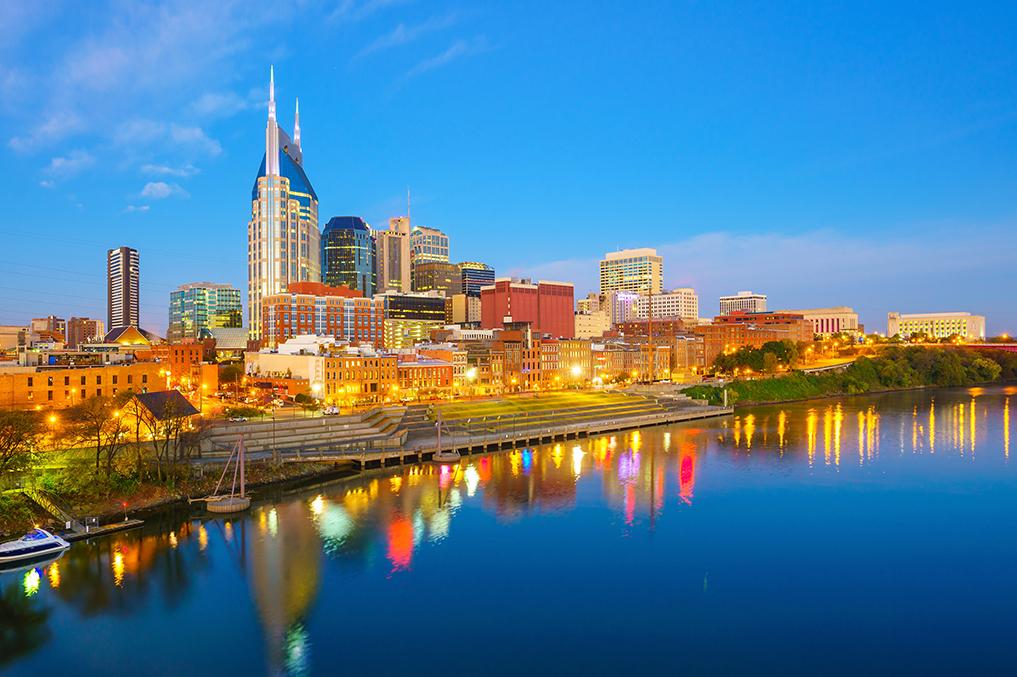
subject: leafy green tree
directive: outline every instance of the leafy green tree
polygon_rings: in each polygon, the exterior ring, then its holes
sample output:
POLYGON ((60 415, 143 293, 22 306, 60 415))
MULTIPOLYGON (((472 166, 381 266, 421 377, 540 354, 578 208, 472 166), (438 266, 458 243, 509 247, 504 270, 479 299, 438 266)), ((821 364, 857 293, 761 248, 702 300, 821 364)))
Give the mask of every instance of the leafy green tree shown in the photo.
POLYGON ((0 411, 0 473, 22 470, 30 466, 37 451, 44 432, 44 428, 41 415, 36 412, 16 411, 0 411))

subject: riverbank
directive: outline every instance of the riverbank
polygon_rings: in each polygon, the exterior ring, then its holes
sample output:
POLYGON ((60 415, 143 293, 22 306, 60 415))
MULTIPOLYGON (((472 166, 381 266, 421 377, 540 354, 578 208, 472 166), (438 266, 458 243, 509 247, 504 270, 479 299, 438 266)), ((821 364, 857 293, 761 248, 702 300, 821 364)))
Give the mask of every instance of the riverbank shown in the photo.
MULTIPOLYGON (((728 414, 731 409, 698 405, 683 397, 661 399, 625 396, 569 396, 518 401, 515 397, 481 406, 473 404, 447 408, 440 448, 465 453, 482 453, 635 428, 640 428, 728 414)), ((179 466, 174 483, 139 482, 128 476, 93 474, 83 466, 37 477, 34 484, 78 520, 121 521, 126 516, 142 518, 186 507, 189 498, 212 494, 225 458, 204 457, 201 464, 179 466)), ((324 482, 372 469, 425 461, 436 448, 434 426, 427 418, 399 423, 403 439, 397 448, 386 444, 344 450, 338 446, 335 437, 327 434, 322 441, 291 435, 285 430, 272 430, 271 439, 303 442, 304 447, 289 448, 281 445, 273 450, 263 450, 261 459, 248 457, 248 490, 253 493, 265 490, 279 491, 304 484, 324 482), (321 449, 306 448, 308 443, 321 444, 321 449), (284 463, 273 463, 275 455, 284 463)), ((16 533, 40 521, 22 505, 7 517, 0 515, 0 532, 16 533)), ((256 431, 247 431, 249 440, 257 440, 256 431)))
POLYGON ((736 407, 905 390, 929 387, 958 387, 1010 382, 1017 379, 1017 355, 1000 351, 942 350, 931 351, 916 347, 889 349, 877 357, 861 357, 841 371, 817 374, 798 372, 770 378, 734 381, 724 386, 696 385, 684 391, 689 396, 715 404, 723 404, 726 389, 728 405, 736 407))
MULTIPOLYGON (((173 483, 139 482, 129 491, 103 495, 101 487, 95 492, 70 487, 62 491, 60 485, 50 485, 46 491, 79 520, 96 520, 99 525, 122 521, 126 517, 133 519, 145 519, 187 507, 191 498, 205 496, 213 492, 219 473, 205 473, 201 475, 179 479, 173 483)), ((247 491, 251 493, 272 490, 284 490, 310 484, 353 476, 359 471, 350 464, 322 463, 272 465, 258 462, 247 467, 247 491)), ((23 493, 9 490, 0 496, 0 537, 17 536, 37 526, 61 531, 63 525, 23 493)))

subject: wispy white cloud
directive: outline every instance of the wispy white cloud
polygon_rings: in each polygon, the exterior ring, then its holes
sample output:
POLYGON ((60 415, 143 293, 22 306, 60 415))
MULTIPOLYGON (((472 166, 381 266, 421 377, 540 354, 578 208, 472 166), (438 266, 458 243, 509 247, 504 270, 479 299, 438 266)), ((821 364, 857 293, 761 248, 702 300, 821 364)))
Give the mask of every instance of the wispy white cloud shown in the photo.
MULTIPOLYGON (((768 294, 771 308, 816 307, 838 305, 855 306, 875 328, 884 325, 887 310, 931 310, 924 305, 930 297, 937 299, 937 310, 950 309, 978 311, 979 307, 969 307, 980 284, 987 299, 1003 281, 987 271, 1006 270, 1017 256, 1017 239, 1005 237, 1013 225, 999 226, 996 236, 990 229, 982 233, 1001 245, 986 249, 983 238, 971 238, 965 229, 931 227, 899 235, 876 238, 823 229, 798 234, 710 232, 656 247, 665 262, 665 285, 669 288, 688 285, 699 291, 703 315, 714 313, 718 296, 745 288, 768 294), (954 283, 963 274, 972 282, 962 287, 954 283)), ((508 270, 509 275, 573 281, 579 294, 597 290, 598 257, 553 260, 508 270)))
POLYGON ((151 209, 149 205, 128 205, 122 210, 126 213, 142 213, 147 212, 151 209))
MULTIPOLYGON (((123 126, 118 124, 125 110, 134 111, 141 118, 164 119, 168 111, 186 110, 186 98, 193 96, 193 83, 202 82, 211 88, 224 87, 235 78, 234 60, 252 47, 258 34, 273 26, 280 29, 300 11, 280 14, 273 5, 227 0, 211 3, 194 0, 171 0, 165 3, 115 3, 110 10, 93 12, 89 25, 62 42, 63 48, 42 64, 25 62, 31 69, 32 87, 14 112, 26 126, 6 141, 13 148, 24 153, 46 147, 76 134, 92 134, 106 137, 123 126)), ((0 72, 0 88, 5 92, 24 79, 13 60, 6 60, 0 72)), ((4 44, 18 28, 16 20, 0 22, 5 28, 4 44)), ((0 3, 0 19, 10 6, 29 3, 0 3)), ((216 103, 210 99, 203 102, 206 109, 216 103)))
POLYGON ((144 186, 139 195, 140 197, 152 200, 160 200, 172 197, 188 197, 189 195, 183 188, 178 185, 160 181, 149 182, 144 186))
POLYGON ((353 23, 361 21, 382 10, 405 4, 410 0, 339 0, 333 11, 328 14, 327 21, 334 23, 353 23))
POLYGON ((39 182, 40 186, 47 189, 53 188, 56 185, 54 181, 49 179, 44 179, 39 182))
POLYGON ((194 126, 182 126, 174 124, 170 126, 170 138, 174 143, 179 144, 189 145, 208 155, 214 156, 220 154, 222 149, 220 143, 216 140, 209 137, 200 127, 194 126))
POLYGON ((354 60, 364 57, 373 53, 408 44, 429 33, 440 31, 453 26, 459 18, 454 12, 446 15, 434 17, 418 24, 410 25, 400 23, 390 32, 380 36, 361 50, 354 56, 354 60))
POLYGON ((420 62, 406 72, 403 79, 407 80, 444 66, 461 59, 490 50, 490 44, 485 36, 481 35, 468 40, 464 39, 457 40, 441 53, 420 62))
POLYGON ((178 167, 148 163, 141 166, 141 173, 152 175, 169 176, 184 178, 189 178, 201 172, 198 168, 189 163, 178 167))
POLYGON ((210 136, 200 127, 161 122, 144 118, 135 118, 124 123, 114 132, 114 141, 119 145, 132 147, 136 149, 154 144, 169 143, 176 151, 182 149, 209 156, 215 156, 221 153, 221 144, 210 136))
POLYGON ((84 129, 85 125, 83 120, 76 114, 70 111, 61 111, 47 115, 43 121, 31 129, 27 135, 12 137, 9 141, 9 146, 18 152, 28 152, 66 138, 84 129))
POLYGON ((88 152, 81 150, 72 150, 66 155, 53 157, 43 171, 49 176, 55 178, 68 178, 93 165, 96 159, 88 152))
POLYGON ((221 118, 230 117, 243 111, 267 107, 267 92, 263 89, 257 88, 250 91, 244 96, 232 91, 208 92, 202 95, 189 106, 190 111, 197 116, 209 118, 221 118))

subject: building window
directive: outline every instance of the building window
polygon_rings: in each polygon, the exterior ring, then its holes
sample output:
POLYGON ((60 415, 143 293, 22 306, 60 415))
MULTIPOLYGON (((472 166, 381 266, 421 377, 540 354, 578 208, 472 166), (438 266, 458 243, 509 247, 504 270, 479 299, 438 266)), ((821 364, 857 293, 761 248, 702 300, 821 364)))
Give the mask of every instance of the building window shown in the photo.
POLYGON ((27 387, 31 388, 32 386, 33 388, 33 377, 27 377, 27 387))
POLYGON ((53 391, 51 390, 49 390, 47 394, 47 399, 50 401, 54 400, 53 399, 53 391))
POLYGON ((64 384, 65 386, 69 386, 70 381, 70 377, 69 376, 65 376, 64 379, 64 384))

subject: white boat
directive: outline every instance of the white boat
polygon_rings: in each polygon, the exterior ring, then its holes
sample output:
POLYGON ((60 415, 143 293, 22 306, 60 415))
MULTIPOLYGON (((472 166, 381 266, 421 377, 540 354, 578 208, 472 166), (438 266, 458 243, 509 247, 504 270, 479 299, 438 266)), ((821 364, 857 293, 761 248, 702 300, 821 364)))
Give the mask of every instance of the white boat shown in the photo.
POLYGON ((15 563, 43 559, 64 551, 71 547, 67 541, 40 528, 37 528, 19 539, 0 544, 0 564, 15 563))

